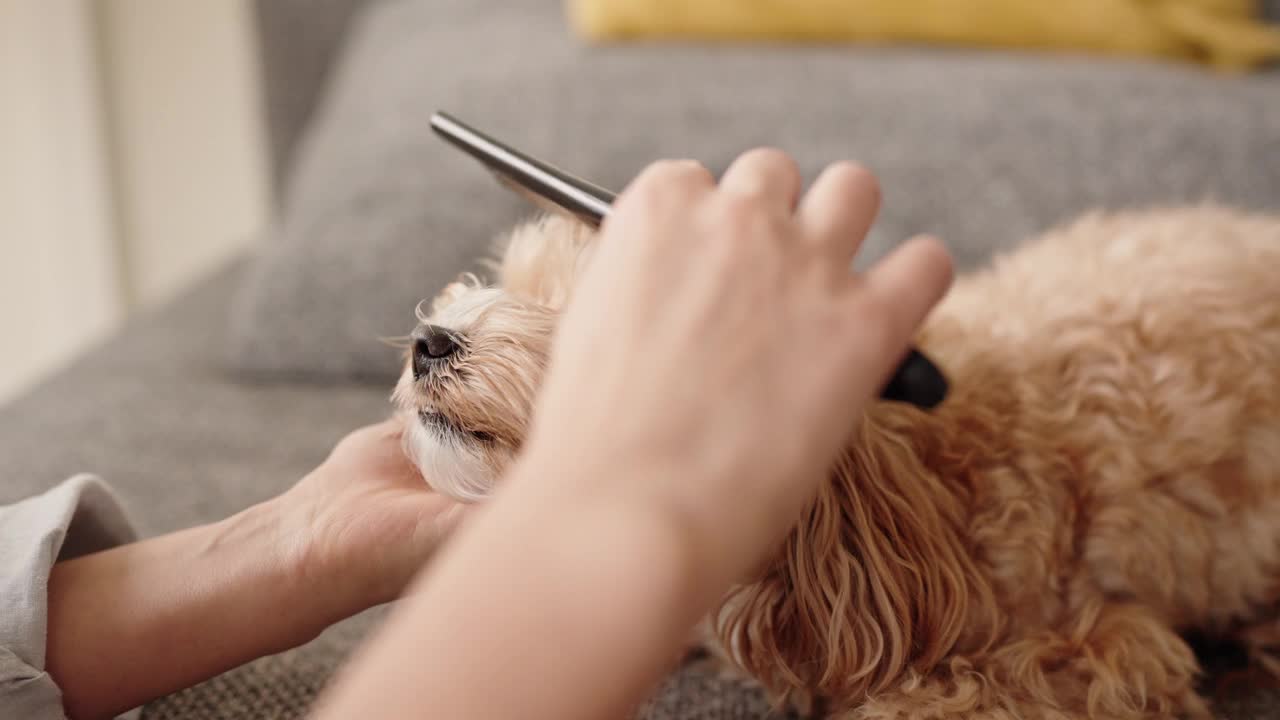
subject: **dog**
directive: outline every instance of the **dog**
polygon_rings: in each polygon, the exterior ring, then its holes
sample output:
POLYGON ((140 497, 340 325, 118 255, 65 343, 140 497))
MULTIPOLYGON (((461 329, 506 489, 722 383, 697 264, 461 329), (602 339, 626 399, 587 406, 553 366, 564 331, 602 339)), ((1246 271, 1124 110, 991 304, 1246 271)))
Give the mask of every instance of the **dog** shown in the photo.
MULTIPOLYGON (((915 343, 944 369, 952 388, 944 404, 930 411, 884 401, 871 404, 806 514, 758 576, 733 588, 706 622, 721 658, 760 683, 779 703, 819 701, 834 718, 1211 718, 1212 701, 1197 691, 1202 672, 1185 633, 1239 640, 1257 662, 1278 667, 1266 652, 1280 635, 1280 218, 1206 205, 1090 213, 1048 231, 960 276, 920 331, 915 343)), ((467 274, 443 290, 419 319, 393 400, 405 419, 405 450, 435 489, 466 502, 482 501, 522 446, 557 319, 590 257, 594 231, 571 220, 548 215, 515 228, 495 265, 495 285, 467 274)))

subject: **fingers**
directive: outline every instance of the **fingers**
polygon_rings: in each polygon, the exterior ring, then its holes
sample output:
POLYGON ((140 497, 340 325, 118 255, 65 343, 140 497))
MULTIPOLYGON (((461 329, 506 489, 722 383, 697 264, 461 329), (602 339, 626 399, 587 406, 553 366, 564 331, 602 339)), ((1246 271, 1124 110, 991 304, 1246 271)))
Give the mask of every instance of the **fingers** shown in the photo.
POLYGON ((371 432, 374 437, 385 439, 392 439, 398 442, 404 432, 406 423, 406 416, 402 413, 396 413, 381 421, 363 429, 371 432))
POLYGON ((948 289, 953 277, 953 266, 950 253, 938 238, 926 234, 908 240, 879 262, 865 274, 865 282, 872 291, 890 297, 907 301, 913 322, 918 322, 948 289))
POLYGON ((784 152, 769 148, 762 148, 747 152, 737 158, 722 176, 719 186, 722 193, 741 195, 757 200, 772 209, 789 216, 794 210, 800 193, 802 182, 799 170, 794 160, 784 152))
POLYGON ((715 178, 702 164, 694 160, 684 159, 655 161, 644 168, 620 194, 619 203, 626 196, 641 194, 683 195, 692 191, 709 190, 715 187, 715 178))
MULTIPOLYGON (((935 238, 924 236, 908 241, 869 270, 856 285, 852 295, 854 332, 857 343, 858 362, 877 371, 871 375, 881 382, 896 368, 917 330, 950 287, 953 275, 952 261, 945 247, 935 238)), ((857 389, 871 395, 878 391, 879 385, 857 389)))
POLYGON ((814 183, 802 202, 797 215, 805 240, 814 243, 842 270, 848 268, 874 222, 879 209, 881 198, 879 183, 871 172, 860 166, 847 162, 830 165, 814 183))
POLYGON ((684 206, 715 189, 715 177, 703 166, 694 160, 661 160, 648 165, 626 186, 615 201, 613 209, 606 218, 602 227, 602 237, 608 237, 609 233, 603 231, 615 216, 634 214, 636 218, 652 218, 669 214, 674 209, 684 206))

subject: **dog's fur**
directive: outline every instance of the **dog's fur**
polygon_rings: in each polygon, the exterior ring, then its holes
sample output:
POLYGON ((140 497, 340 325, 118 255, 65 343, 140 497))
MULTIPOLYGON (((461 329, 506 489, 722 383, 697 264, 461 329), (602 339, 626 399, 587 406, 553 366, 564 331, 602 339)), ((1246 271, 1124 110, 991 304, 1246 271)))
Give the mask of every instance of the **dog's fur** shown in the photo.
MULTIPOLYGON (((1280 600, 1280 219, 1205 206, 1086 216, 1000 257, 981 271, 962 276, 923 328, 917 342, 950 376, 952 395, 934 411, 881 402, 869 408, 816 500, 761 576, 733 590, 710 622, 724 654, 779 697, 819 697, 838 718, 1036 718, 1209 716, 1208 702, 1196 695, 1198 664, 1181 631, 1244 638, 1259 656, 1280 637, 1275 604, 1280 600)), ((462 499, 481 499, 521 444, 556 319, 591 248, 592 232, 570 221, 546 217, 513 232, 493 289, 469 277, 445 289, 424 321, 456 330, 464 349, 420 382, 407 371, 394 397, 409 417, 408 449, 435 488, 462 499)))

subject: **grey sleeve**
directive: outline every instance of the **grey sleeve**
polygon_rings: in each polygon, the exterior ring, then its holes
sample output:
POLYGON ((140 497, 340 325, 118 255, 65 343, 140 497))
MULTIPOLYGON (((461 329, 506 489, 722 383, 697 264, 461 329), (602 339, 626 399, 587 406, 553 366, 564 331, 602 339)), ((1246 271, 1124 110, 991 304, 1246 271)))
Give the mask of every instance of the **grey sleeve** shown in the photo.
POLYGON ((0 717, 36 720, 65 720, 60 690, 44 669, 47 625, 47 583, 54 562, 101 550, 134 540, 136 536, 118 501, 103 481, 91 475, 80 475, 67 480, 44 493, 0 508, 0 717))

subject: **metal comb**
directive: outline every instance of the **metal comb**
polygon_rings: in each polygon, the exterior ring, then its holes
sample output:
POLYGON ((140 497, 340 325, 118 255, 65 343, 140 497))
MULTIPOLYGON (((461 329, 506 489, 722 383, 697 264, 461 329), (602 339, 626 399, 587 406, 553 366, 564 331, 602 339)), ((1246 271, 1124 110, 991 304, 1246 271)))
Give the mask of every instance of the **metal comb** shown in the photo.
MULTIPOLYGON (((521 195, 537 206, 549 211, 569 214, 592 227, 598 228, 607 216, 616 197, 615 193, 520 151, 464 123, 444 112, 439 112, 432 116, 430 123, 433 130, 451 144, 479 161, 505 186, 521 195)), ((917 349, 912 347, 882 391, 881 399, 908 403, 924 409, 934 408, 945 399, 948 389, 947 379, 933 362, 917 349)))

